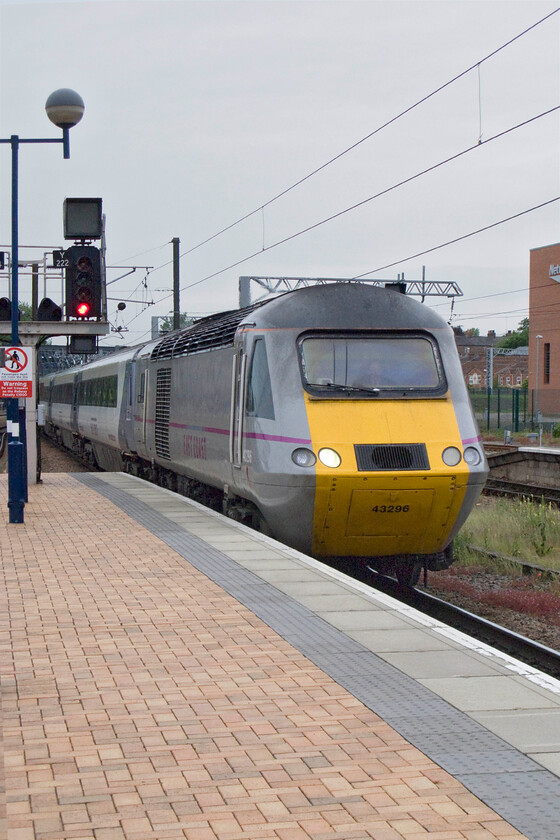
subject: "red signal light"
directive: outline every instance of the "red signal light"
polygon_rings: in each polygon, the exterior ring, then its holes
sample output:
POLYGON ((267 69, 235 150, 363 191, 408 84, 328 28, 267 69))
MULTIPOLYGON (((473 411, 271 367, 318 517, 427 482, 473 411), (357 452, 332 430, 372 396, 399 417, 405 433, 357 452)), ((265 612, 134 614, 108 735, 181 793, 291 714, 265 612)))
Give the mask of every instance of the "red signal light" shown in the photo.
POLYGON ((84 301, 79 303, 76 310, 79 317, 87 317, 90 311, 90 304, 84 301))

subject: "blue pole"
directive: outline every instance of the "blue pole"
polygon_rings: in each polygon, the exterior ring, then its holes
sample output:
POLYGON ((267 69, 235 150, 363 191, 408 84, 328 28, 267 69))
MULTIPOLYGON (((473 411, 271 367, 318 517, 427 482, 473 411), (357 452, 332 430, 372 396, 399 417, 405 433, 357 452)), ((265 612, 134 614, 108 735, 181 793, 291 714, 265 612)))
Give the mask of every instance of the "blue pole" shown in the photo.
POLYGON ((69 126, 63 126, 62 131, 63 129, 63 135, 62 139, 63 145, 63 158, 68 160, 70 156, 69 139, 69 126))
POLYGON ((11 216, 12 250, 11 295, 11 340, 13 345, 19 345, 18 324, 19 311, 18 310, 18 296, 19 292, 18 285, 19 238, 18 221, 18 167, 19 137, 13 134, 10 139, 12 154, 12 193, 11 216))
MULTIPOLYGON (((8 403, 7 419, 11 421, 8 431, 10 432, 8 446, 8 473, 9 495, 8 502, 10 523, 24 523, 24 506, 27 493, 25 485, 24 470, 25 448, 20 438, 19 429, 19 407, 17 398, 9 398, 8 403)), ((12 153, 12 260, 11 285, 11 340, 12 346, 19 346, 18 321, 19 314, 18 303, 18 261, 19 257, 18 250, 19 246, 18 237, 18 164, 19 138, 16 134, 10 137, 12 153)))
MULTIPOLYGON (((12 260, 11 283, 11 344, 15 347, 19 346, 18 324, 19 312, 18 263, 19 259, 18 226, 18 157, 20 143, 63 143, 63 156, 66 160, 70 156, 69 139, 69 129, 81 120, 84 110, 84 104, 79 94, 69 89, 60 89, 50 95, 45 106, 49 119, 62 130, 62 138, 21 138, 17 135, 11 135, 10 139, 0 138, 0 144, 10 143, 12 152, 12 260)), ((18 398, 7 398, 8 441, 8 502, 10 523, 24 523, 23 511, 27 496, 27 466, 25 421, 20 424, 20 416, 18 398)))

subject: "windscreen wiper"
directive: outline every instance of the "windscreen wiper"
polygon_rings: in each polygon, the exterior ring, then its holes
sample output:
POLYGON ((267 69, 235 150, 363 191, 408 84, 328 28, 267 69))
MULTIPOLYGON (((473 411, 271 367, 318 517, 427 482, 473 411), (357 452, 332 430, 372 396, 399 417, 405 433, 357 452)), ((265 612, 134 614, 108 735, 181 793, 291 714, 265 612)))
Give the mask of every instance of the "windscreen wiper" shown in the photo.
POLYGON ((361 386, 343 385, 345 384, 331 383, 324 383, 323 387, 340 390, 347 392, 366 393, 372 394, 376 396, 380 394, 380 388, 376 387, 361 386))

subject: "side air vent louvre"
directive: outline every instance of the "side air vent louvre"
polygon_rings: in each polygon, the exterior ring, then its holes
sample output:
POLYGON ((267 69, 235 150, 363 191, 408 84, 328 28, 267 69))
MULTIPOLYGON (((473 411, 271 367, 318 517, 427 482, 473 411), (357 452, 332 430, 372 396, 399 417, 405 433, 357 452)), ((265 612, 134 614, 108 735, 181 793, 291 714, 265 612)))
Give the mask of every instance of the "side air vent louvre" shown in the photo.
POLYGON ((425 444, 362 444, 355 445, 355 449, 358 471, 391 471, 414 470, 429 470, 430 468, 425 444))
POLYGON ((170 459, 169 438, 170 403, 171 381, 171 368, 157 370, 156 393, 155 426, 155 446, 157 455, 166 459, 170 459))
POLYGON ((264 300, 242 309, 221 313, 198 320, 192 326, 167 334, 154 348, 151 355, 152 361, 161 361, 214 349, 232 346, 238 326, 248 314, 264 304, 264 300))

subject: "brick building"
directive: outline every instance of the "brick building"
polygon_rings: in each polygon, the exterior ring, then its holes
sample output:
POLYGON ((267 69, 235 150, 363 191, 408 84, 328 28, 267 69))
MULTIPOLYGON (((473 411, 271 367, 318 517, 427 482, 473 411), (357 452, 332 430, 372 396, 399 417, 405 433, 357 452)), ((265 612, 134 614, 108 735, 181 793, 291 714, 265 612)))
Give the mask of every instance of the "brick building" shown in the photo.
POLYGON ((498 340, 494 331, 489 331, 487 336, 470 336, 459 329, 454 329, 455 335, 455 340, 461 363, 466 384, 472 387, 487 387, 487 349, 493 347, 498 340))
POLYGON ((534 391, 540 412, 545 416, 556 416, 560 414, 560 243, 530 250, 529 313, 530 330, 529 347, 529 388, 534 391))
POLYGON ((493 380, 492 387, 521 388, 528 377, 528 348, 520 347, 512 351, 502 353, 496 352, 496 345, 504 336, 497 337, 495 331, 489 331, 487 336, 470 336, 462 332, 455 331, 455 339, 461 363, 466 384, 473 388, 486 388, 490 385, 489 378, 488 363, 489 359, 488 351, 494 347, 492 364, 493 370, 493 380))

